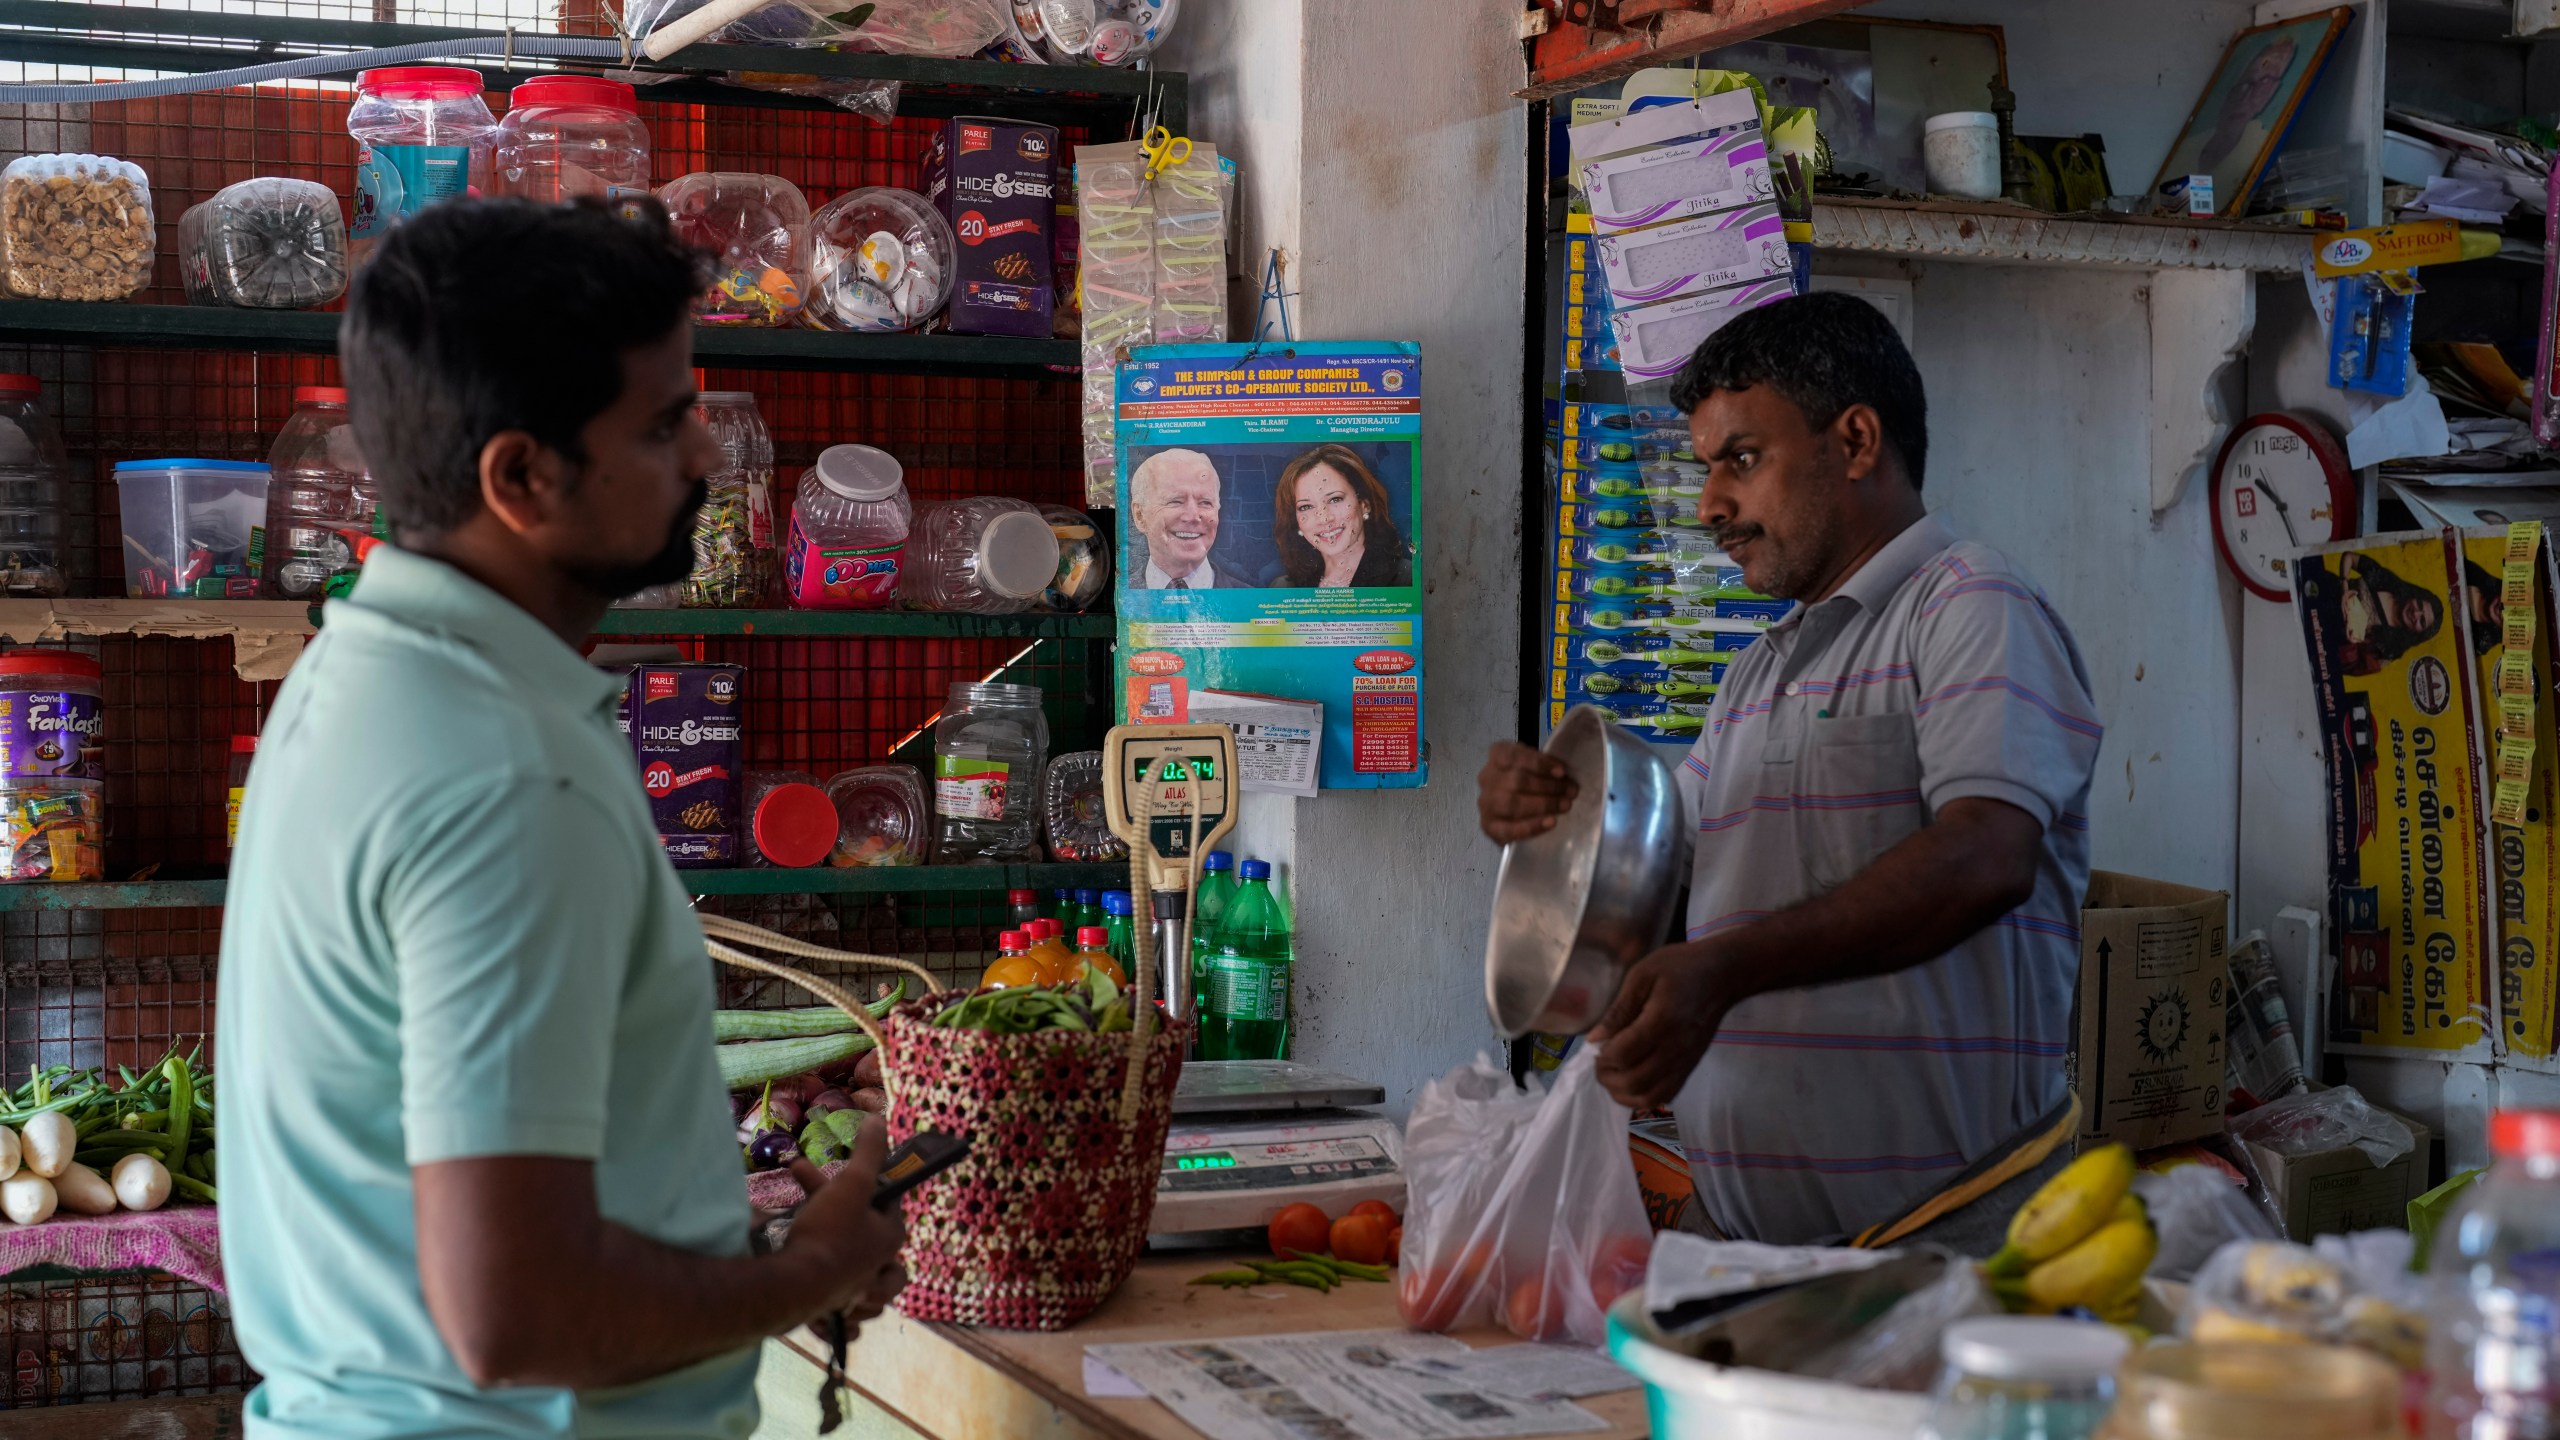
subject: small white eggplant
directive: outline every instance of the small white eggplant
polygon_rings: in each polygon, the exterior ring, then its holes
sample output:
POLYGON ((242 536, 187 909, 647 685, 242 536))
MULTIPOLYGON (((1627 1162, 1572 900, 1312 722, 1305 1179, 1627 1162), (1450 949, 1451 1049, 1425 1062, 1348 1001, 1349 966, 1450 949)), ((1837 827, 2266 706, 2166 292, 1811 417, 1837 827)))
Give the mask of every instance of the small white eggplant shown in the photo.
POLYGON ((171 1176, 165 1166, 154 1156, 139 1153, 127 1155, 117 1161, 110 1176, 115 1198, 127 1211, 152 1211, 166 1203, 172 1188, 171 1176))
POLYGON ((53 1181, 59 1207, 63 1210, 82 1215, 101 1215, 113 1213, 118 1205, 116 1190, 91 1167, 75 1162, 67 1166, 53 1181))
POLYGON ((25 1169, 48 1180, 60 1175, 73 1162, 78 1145, 78 1136, 74 1123, 60 1112, 45 1112, 32 1117, 21 1129, 22 1156, 25 1169))
POLYGON ((21 1163, 21 1147, 19 1137, 16 1131, 4 1125, 0 1125, 0 1181, 4 1181, 17 1173, 21 1163))
POLYGON ((15 1224, 28 1225, 42 1222, 54 1214, 59 1201, 50 1179, 23 1171, 5 1181, 0 1181, 0 1213, 15 1224))

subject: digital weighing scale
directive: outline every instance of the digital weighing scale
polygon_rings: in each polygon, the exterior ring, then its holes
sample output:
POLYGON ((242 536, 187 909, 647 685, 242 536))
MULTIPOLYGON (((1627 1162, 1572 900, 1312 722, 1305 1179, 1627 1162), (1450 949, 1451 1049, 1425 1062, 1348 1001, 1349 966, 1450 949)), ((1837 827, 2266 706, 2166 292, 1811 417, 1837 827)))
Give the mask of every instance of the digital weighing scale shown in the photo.
POLYGON ((1104 748, 1104 796, 1107 825, 1130 846, 1147 878, 1151 904, 1153 953, 1158 970, 1160 996, 1170 1015, 1188 1019, 1192 1010, 1187 908, 1202 856, 1234 826, 1233 779, 1238 755, 1233 730, 1225 724, 1119 725, 1107 731, 1104 748))
POLYGON ((1152 1239, 1206 1239, 1263 1230, 1281 1207, 1304 1200, 1336 1218, 1364 1200, 1379 1200, 1402 1212, 1405 1201, 1400 1128, 1384 1115, 1351 1107, 1375 1106, 1385 1099, 1382 1086, 1287 1061, 1198 1061, 1185 1063, 1178 1086, 1150 1230, 1152 1239))

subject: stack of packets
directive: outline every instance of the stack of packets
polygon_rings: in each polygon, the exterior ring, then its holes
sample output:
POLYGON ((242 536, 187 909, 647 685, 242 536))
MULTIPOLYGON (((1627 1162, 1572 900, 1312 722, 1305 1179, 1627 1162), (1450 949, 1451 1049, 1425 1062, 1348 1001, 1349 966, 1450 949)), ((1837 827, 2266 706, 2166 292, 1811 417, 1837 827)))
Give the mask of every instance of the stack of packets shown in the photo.
POLYGON ((1655 741, 1686 749, 1701 730, 1726 667, 1735 653, 1791 608, 1790 602, 1754 595, 1699 521, 1705 474, 1681 417, 1666 407, 1565 402, 1551 455, 1553 583, 1546 726, 1550 731, 1575 704, 1596 704, 1655 741))
POLYGON ((1235 178, 1235 167, 1206 142, 1193 143, 1186 157, 1150 172, 1150 158, 1136 141, 1077 148, 1074 172, 1079 237, 1078 278, 1082 349, 1082 421, 1088 506, 1108 507, 1115 503, 1118 470, 1116 390, 1118 361, 1134 345, 1214 343, 1227 338, 1226 277, 1227 215, 1235 178))
MULTIPOLYGON (((1797 293, 1797 266, 1762 130, 1759 101, 1745 88, 1654 106, 1572 127, 1568 132, 1576 191, 1587 210, 1588 246, 1568 241, 1566 321, 1567 341, 1597 339, 1595 323, 1604 313, 1615 364, 1631 388, 1668 381, 1703 340, 1739 312, 1797 293), (1604 292, 1606 311, 1593 313, 1604 292)), ((1587 217, 1570 217, 1577 232, 1587 217)))

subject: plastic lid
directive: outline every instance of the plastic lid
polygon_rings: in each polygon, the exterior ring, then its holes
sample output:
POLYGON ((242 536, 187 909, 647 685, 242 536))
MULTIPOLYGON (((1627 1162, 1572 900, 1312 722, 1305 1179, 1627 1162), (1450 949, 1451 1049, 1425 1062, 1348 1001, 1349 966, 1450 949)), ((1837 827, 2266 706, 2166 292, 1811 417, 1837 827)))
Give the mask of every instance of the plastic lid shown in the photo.
POLYGON ((295 405, 312 404, 330 404, 343 405, 347 403, 347 393, 343 388, 318 386, 299 386, 292 391, 292 400, 295 405))
POLYGON ((26 647, 0 653, 0 675, 68 674, 92 678, 102 677, 102 667, 99 659, 74 651, 40 647, 26 647))
POLYGON ((820 453, 811 469, 824 488, 845 499, 861 502, 875 502, 887 499, 903 487, 903 467, 886 451, 863 444, 843 444, 828 447, 820 453))
POLYGON ((1035 891, 1027 889, 1013 889, 1008 891, 1007 898, 1009 904, 1019 905, 1029 903, 1036 903, 1037 897, 1035 891))
POLYGON ((41 393, 41 382, 37 377, 21 374, 0 374, 0 395, 33 396, 41 393))
POLYGON ((1053 918, 1044 917, 1031 922, 1030 929, 1034 943, 1044 940, 1059 937, 1063 931, 1063 923, 1053 918))
POLYGON ((1948 1327, 1941 1336, 1941 1356, 1949 1367, 1967 1374, 1990 1379, 2061 1381, 2093 1380, 2112 1375, 2130 1350, 2129 1336, 2111 1326, 2052 1317, 1998 1316, 1964 1320, 1948 1327))
POLYGON ((637 114, 635 88, 626 83, 582 75, 546 75, 523 82, 514 89, 509 99, 510 113, 537 106, 590 106, 614 109, 637 114))
POLYGON ((1026 599, 1041 595, 1058 576, 1059 548, 1056 536, 1044 517, 1032 510, 1008 510, 990 519, 977 546, 977 579, 985 589, 1009 598, 1026 599))
POLYGON ((792 868, 812 867, 826 859, 838 839, 840 820, 834 806, 818 786, 791 782, 774 788, 759 801, 752 822, 753 839, 759 853, 777 865, 792 868))
POLYGON ((1005 952, 1018 952, 1027 951, 1031 946, 1032 942, 1027 933, 1021 930, 1007 930, 999 934, 999 950, 1005 952))
POLYGON ((1092 888, 1079 888, 1074 891, 1075 902, 1080 906, 1099 904, 1099 890, 1092 888))
POLYGON ((269 467, 266 463, 198 458, 171 458, 119 462, 113 467, 116 473, 188 470, 203 470, 240 473, 268 473, 269 467))
POLYGON ((1268 862, 1252 859, 1244 860, 1239 869, 1240 878, 1244 880, 1267 880, 1271 873, 1271 867, 1268 862))
POLYGON ((1214 850, 1207 853, 1202 862, 1202 870, 1211 872, 1222 871, 1233 868, 1234 860, 1232 853, 1222 850, 1214 850))
POLYGON ((1924 131, 1932 133, 1947 129, 1981 127, 1997 128, 1997 116, 1990 112, 1978 112, 1956 111, 1929 116, 1924 123, 1924 131))
POLYGON ((230 751, 234 754, 253 754, 257 748, 259 736, 253 734, 232 736, 230 742, 230 751))
POLYGON ((1133 914, 1132 898, 1130 892, 1115 890, 1104 892, 1101 898, 1101 907, 1106 915, 1129 916, 1133 914))
POLYGON ((359 73, 358 91, 395 98, 451 99, 478 96, 485 88, 483 77, 476 69, 448 66, 408 66, 369 70, 359 73))
POLYGON ((1107 947, 1109 936, 1108 930, 1101 926, 1085 926, 1078 929, 1076 938, 1079 948, 1085 950, 1101 950, 1107 947))
POLYGON ((2493 1113, 2488 1131, 2493 1154, 2500 1158, 2539 1158, 2560 1155, 2560 1110, 2503 1109, 2493 1113))

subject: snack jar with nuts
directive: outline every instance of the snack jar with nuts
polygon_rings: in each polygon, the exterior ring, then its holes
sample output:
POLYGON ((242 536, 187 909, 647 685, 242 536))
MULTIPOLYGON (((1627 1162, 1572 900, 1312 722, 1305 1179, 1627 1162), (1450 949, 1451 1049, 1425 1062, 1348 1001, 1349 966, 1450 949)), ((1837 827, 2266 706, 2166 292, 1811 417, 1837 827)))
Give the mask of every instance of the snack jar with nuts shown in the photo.
POLYGON ((141 290, 150 280, 156 236, 149 184, 140 167, 111 157, 83 154, 46 154, 19 157, 0 170, 0 270, 11 293, 32 298, 102 301, 122 300, 141 290))

